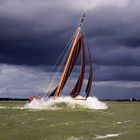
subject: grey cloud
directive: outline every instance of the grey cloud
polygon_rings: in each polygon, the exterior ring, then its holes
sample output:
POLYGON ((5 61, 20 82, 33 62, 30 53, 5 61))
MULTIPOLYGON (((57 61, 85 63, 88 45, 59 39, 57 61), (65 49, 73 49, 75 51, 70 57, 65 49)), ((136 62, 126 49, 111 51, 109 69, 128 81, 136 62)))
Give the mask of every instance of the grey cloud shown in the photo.
MULTIPOLYGON (((34 67, 20 66, 14 65, 0 64, 0 76, 1 74, 0 81, 0 97, 5 97, 24 98, 28 98, 29 96, 36 95, 40 91, 44 92, 43 91, 48 89, 51 80, 50 77, 50 73, 46 72, 42 69, 39 67, 34 67), (43 88, 42 91, 38 89, 43 88)), ((91 95, 91 96, 95 96, 100 98, 101 99, 105 98, 106 99, 112 98, 117 99, 136 98, 140 98, 139 90, 140 88, 140 82, 138 81, 130 82, 132 81, 113 81, 95 82, 94 80, 92 88, 91 95)), ((71 89, 71 85, 75 83, 75 79, 74 81, 72 77, 71 79, 67 85, 67 87, 63 90, 64 94, 68 94, 71 89)), ((58 73, 56 76, 55 82, 53 88, 58 84, 58 73)), ((85 79, 84 83, 84 87, 87 82, 85 79)), ((83 91, 86 89, 83 89, 82 93, 83 91)))

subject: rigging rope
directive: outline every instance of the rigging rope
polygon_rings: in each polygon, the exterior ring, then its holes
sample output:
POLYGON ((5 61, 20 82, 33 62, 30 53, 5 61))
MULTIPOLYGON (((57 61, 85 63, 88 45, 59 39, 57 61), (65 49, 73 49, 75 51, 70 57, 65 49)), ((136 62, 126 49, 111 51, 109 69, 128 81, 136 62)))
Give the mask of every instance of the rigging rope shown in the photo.
MULTIPOLYGON (((46 94, 52 91, 52 89, 50 89, 54 83, 53 83, 56 77, 60 71, 63 65, 64 64, 68 54, 70 48, 68 47, 66 52, 59 66, 58 67, 56 73, 52 76, 54 76, 51 81, 51 83, 50 83, 48 88, 47 89, 46 91, 45 89, 45 95, 43 97, 47 95, 46 94)), ((70 45, 69 44, 69 46, 70 46, 70 45)))
POLYGON ((47 75, 45 80, 44 81, 38 89, 35 95, 35 96, 39 96, 37 95, 41 92, 45 92, 45 93, 44 97, 50 89, 52 82, 56 76, 56 75, 58 72, 54 74, 54 72, 53 72, 56 67, 56 65, 57 67, 59 60, 61 65, 62 66, 58 66, 57 71, 60 70, 63 65, 63 62, 64 64, 66 57, 66 53, 67 55, 70 48, 73 38, 75 34, 76 33, 74 33, 70 40, 67 44, 66 46, 60 55, 55 64, 50 70, 50 71, 47 75), (46 80, 47 80, 50 75, 50 79, 53 78, 51 81, 50 85, 49 83, 49 88, 48 88, 46 89, 48 90, 44 89, 45 83, 46 85, 46 80), (63 55, 62 62, 61 60, 60 62, 61 58, 63 55), (63 57, 64 52, 65 54, 63 57))
MULTIPOLYGON (((49 86, 49 88, 47 88, 46 92, 45 90, 45 94, 44 97, 47 93, 51 92, 51 89, 50 89, 52 86, 55 78, 57 74, 61 69, 65 62, 68 56, 68 54, 71 48, 73 41, 74 36, 75 38, 76 31, 71 38, 68 44, 68 48, 62 60, 62 61, 58 67, 57 71, 54 76, 49 86)), ((54 90, 54 89, 53 88, 53 90, 54 90)))

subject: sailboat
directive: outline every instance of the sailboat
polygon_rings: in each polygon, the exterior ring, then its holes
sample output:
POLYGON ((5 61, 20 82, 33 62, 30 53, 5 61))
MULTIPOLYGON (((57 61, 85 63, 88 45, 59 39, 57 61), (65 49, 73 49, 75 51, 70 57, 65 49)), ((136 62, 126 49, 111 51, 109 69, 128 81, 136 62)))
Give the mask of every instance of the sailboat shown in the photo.
MULTIPOLYGON (((80 52, 81 54, 81 70, 79 76, 75 85, 71 91, 69 95, 74 98, 76 98, 80 93, 83 83, 84 79, 85 67, 86 62, 85 59, 86 59, 85 52, 84 39, 84 35, 82 31, 82 27, 85 16, 85 13, 84 13, 76 30, 75 35, 72 41, 71 49, 67 60, 59 82, 57 86, 54 90, 49 96, 50 97, 56 97, 60 96, 61 92, 63 89, 74 67, 77 59, 79 55, 80 52)), ((84 99, 87 99, 85 98, 89 97, 92 85, 92 61, 91 54, 89 48, 88 49, 88 53, 90 68, 88 80, 87 85, 85 90, 85 94, 86 94, 84 99)))
POLYGON ((61 93, 65 86, 68 80, 79 56, 81 52, 81 69, 78 77, 77 78, 76 84, 74 85, 69 94, 72 98, 79 100, 86 100, 89 96, 91 91, 92 83, 92 61, 91 54, 89 48, 87 48, 89 64, 90 67, 89 72, 88 81, 85 90, 85 96, 81 98, 76 98, 79 97, 82 87, 84 79, 85 72, 86 58, 84 38, 85 37, 83 32, 82 29, 83 22, 85 17, 85 13, 84 13, 77 28, 73 38, 71 42, 72 42, 70 48, 69 54, 66 61, 64 68, 60 77, 60 79, 58 85, 53 90, 48 97, 51 98, 55 98, 61 96, 61 93))

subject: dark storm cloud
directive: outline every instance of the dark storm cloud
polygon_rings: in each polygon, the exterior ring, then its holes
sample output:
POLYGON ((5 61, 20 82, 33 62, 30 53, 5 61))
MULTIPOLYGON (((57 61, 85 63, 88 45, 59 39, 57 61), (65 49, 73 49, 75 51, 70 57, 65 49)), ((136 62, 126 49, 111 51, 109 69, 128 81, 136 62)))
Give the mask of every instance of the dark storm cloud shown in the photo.
POLYGON ((125 1, 117 0, 110 0, 106 2, 102 0, 94 0, 96 1, 89 0, 85 1, 77 0, 73 5, 73 1, 68 3, 66 0, 57 1, 31 0, 14 0, 12 1, 8 0, 4 0, 0 2, 0 63, 33 65, 53 65, 71 37, 76 27, 80 17, 84 9, 89 9, 89 13, 88 11, 85 22, 85 31, 93 57, 93 63, 97 65, 94 67, 95 73, 95 80, 140 80, 138 72, 136 72, 140 65, 140 21, 139 10, 140 2, 137 0, 123 0, 125 1))
POLYGON ((140 47, 134 48, 128 48, 130 47, 126 48, 125 46, 121 46, 109 47, 108 45, 108 49, 105 48, 103 49, 99 47, 95 49, 94 48, 93 55, 93 62, 100 65, 121 66, 140 66, 140 47))
POLYGON ((1 23, 0 24, 0 56, 4 56, 3 57, 0 61, 1 63, 20 64, 35 65, 46 64, 50 64, 55 62, 58 57, 59 54, 70 37, 72 31, 69 31, 70 35, 66 33, 66 30, 71 30, 65 26, 69 24, 67 20, 67 16, 70 15, 68 11, 66 16, 63 13, 64 10, 52 10, 50 9, 54 7, 49 7, 48 5, 49 1, 45 2, 40 1, 36 1, 32 7, 32 1, 30 1, 28 6, 27 0, 24 4, 24 1, 15 1, 15 6, 10 6, 9 10, 8 7, 10 5, 12 5, 10 1, 6 1, 1 4, 1 8, 0 19, 1 23), (65 23, 62 23, 62 19, 64 19, 65 23), (18 5, 21 9, 17 9, 18 5), (47 6, 43 6, 43 2, 45 5, 47 6), (39 6, 35 4, 40 4, 39 6), (24 11, 24 8, 28 8, 26 9, 24 11), (6 7, 6 9, 3 8, 6 7))
POLYGON ((138 1, 129 1, 129 4, 125 7, 122 8, 113 6, 111 7, 99 9, 94 10, 91 14, 90 12, 90 16, 92 19, 92 23, 89 18, 88 21, 87 26, 90 27, 87 30, 88 37, 90 41, 90 46, 92 46, 94 62, 101 65, 132 66, 139 66, 140 64, 140 59, 139 55, 140 49, 140 23, 139 8, 138 8, 140 4, 138 1))
POLYGON ((107 80, 112 81, 112 80, 133 81, 140 81, 140 73, 139 75, 140 67, 138 66, 124 66, 126 67, 120 66, 112 66, 98 65, 94 65, 94 74, 93 76, 95 81, 109 81, 107 80))

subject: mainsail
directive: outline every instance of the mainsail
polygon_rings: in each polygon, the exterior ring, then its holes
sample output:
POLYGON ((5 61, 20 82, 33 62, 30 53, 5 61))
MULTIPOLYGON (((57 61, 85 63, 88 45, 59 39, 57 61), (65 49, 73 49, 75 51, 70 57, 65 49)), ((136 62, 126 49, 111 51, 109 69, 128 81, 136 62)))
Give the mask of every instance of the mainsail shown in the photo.
POLYGON ((85 65, 85 50, 84 46, 83 37, 81 39, 81 44, 82 52, 81 59, 82 63, 81 68, 81 72, 79 77, 75 86, 71 92, 70 94, 73 98, 74 97, 78 96, 81 90, 83 81, 84 79, 85 65))
POLYGON ((87 85, 85 92, 86 94, 86 99, 89 95, 91 90, 92 82, 92 61, 90 51, 88 47, 89 59, 90 67, 90 71, 87 85))
MULTIPOLYGON (((63 89, 73 69, 78 58, 80 51, 81 53, 81 71, 76 83, 74 87, 70 93, 71 98, 72 97, 75 97, 79 95, 81 90, 84 78, 85 68, 85 50, 84 41, 84 37, 81 26, 84 20, 85 14, 84 14, 80 22, 80 23, 77 28, 74 38, 72 42, 71 49, 67 60, 59 82, 57 86, 54 90, 50 95, 49 97, 55 96, 54 97, 60 96, 59 95, 63 89)), ((92 61, 91 56, 89 48, 88 50, 89 59, 90 69, 89 76, 87 86, 85 91, 86 93, 86 99, 90 94, 90 92, 92 84, 92 61)))

